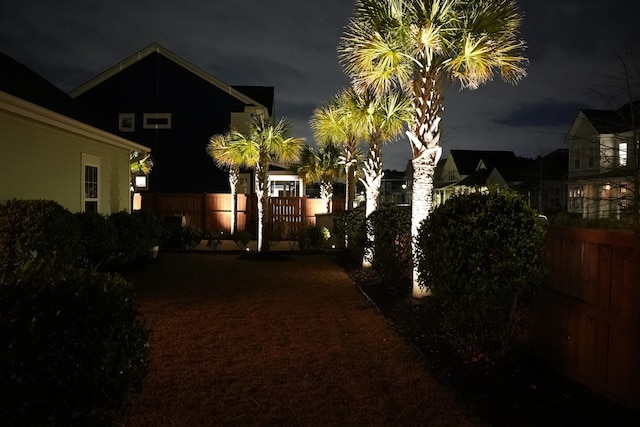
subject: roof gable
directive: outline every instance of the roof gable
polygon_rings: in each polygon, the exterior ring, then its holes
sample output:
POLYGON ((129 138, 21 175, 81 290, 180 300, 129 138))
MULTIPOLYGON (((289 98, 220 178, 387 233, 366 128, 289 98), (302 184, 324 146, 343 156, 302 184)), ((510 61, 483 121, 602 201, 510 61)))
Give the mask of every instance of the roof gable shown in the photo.
POLYGON ((516 157, 513 151, 493 151, 471 150, 451 150, 450 152, 460 175, 470 175, 480 169, 493 169, 491 168, 507 165, 516 161, 516 157))
MULTIPOLYGON (((271 110, 272 105, 266 105, 256 100, 237 89, 225 83, 160 45, 156 43, 154 43, 134 54, 83 84, 70 92, 70 95, 75 98, 83 94, 126 69, 153 54, 159 54, 204 80, 210 84, 234 97, 243 103, 260 107, 266 107, 271 110)), ((266 91, 260 91, 256 88, 255 93, 266 101, 268 101, 266 91)), ((238 86, 247 90, 248 86, 238 86)), ((273 104, 272 98, 270 103, 273 104)))
POLYGON ((636 129, 640 124, 640 99, 631 103, 626 104, 616 110, 603 110, 585 109, 581 110, 584 115, 599 134, 615 134, 632 131, 634 122, 636 129))

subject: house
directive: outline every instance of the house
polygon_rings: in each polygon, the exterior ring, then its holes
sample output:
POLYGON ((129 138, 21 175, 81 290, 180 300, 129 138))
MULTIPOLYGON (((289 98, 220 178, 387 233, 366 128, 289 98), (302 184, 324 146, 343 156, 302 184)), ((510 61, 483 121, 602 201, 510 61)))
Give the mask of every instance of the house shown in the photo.
POLYGON ((531 201, 531 206, 536 208, 540 213, 546 216, 552 216, 558 213, 567 211, 567 187, 569 150, 564 148, 553 151, 543 156, 538 157, 535 161, 535 171, 540 174, 538 178, 541 191, 536 191, 539 199, 531 201))
POLYGON ((230 86, 163 47, 155 43, 139 51, 70 92, 73 98, 101 114, 115 134, 152 148, 154 165, 149 180, 149 191, 171 193, 229 193, 227 172, 217 167, 205 151, 211 135, 224 133, 233 127, 241 131, 245 129, 252 113, 273 117, 274 99, 274 87, 230 86))
POLYGON ((586 109, 579 111, 566 137, 569 148, 568 199, 568 212, 587 218, 603 218, 624 219, 629 213, 634 192, 634 175, 638 173, 638 159, 637 146, 640 114, 640 101, 634 101, 615 110, 596 110, 586 109))
POLYGON ((379 203, 381 205, 409 205, 408 187, 404 171, 389 170, 385 170, 381 181, 379 203))
POLYGON ((108 214, 124 210, 131 210, 130 175, 130 157, 132 152, 149 154, 150 148, 105 131, 100 126, 100 116, 80 106, 66 94, 28 68, 4 54, 0 55, 0 203, 13 199, 46 199, 55 201, 72 212, 90 211, 108 214))
POLYGON ((511 151, 456 150, 450 150, 449 156, 438 163, 434 177, 434 206, 438 206, 455 195, 468 193, 480 190, 486 190, 490 185, 507 186, 521 193, 530 202, 535 199, 535 165, 532 159, 519 158, 511 151))

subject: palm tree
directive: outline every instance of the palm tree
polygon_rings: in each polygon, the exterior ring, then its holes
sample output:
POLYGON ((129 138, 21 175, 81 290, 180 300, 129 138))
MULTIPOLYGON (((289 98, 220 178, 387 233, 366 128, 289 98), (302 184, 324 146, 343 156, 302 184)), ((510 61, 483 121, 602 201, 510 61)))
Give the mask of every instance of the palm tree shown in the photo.
POLYGON ((415 241, 420 223, 427 218, 432 209, 433 174, 442 150, 440 144, 440 126, 443 103, 441 85, 443 79, 449 78, 460 83, 462 88, 475 89, 490 80, 499 73, 504 80, 514 84, 527 74, 525 69, 527 61, 523 54, 525 44, 519 37, 520 14, 514 0, 357 0, 355 12, 339 44, 340 60, 358 92, 386 93, 390 88, 400 88, 412 99, 414 115, 407 134, 412 150, 413 184, 412 227, 414 263, 413 274, 413 297, 426 296, 428 290, 419 288, 417 267, 415 260, 415 241))
POLYGON ((237 230, 237 185, 239 180, 240 168, 241 163, 236 163, 239 159, 233 156, 229 156, 229 144, 234 138, 234 132, 233 130, 228 133, 223 135, 219 134, 212 136, 206 148, 207 152, 218 166, 222 168, 228 168, 229 172, 229 178, 230 191, 232 199, 231 206, 231 217, 230 230, 231 234, 236 234, 237 230))
POLYGON ((325 213, 329 213, 331 209, 331 203, 333 195, 333 182, 342 177, 342 169, 340 163, 340 154, 338 148, 331 144, 323 144, 317 152, 311 147, 307 145, 302 152, 299 163, 294 166, 297 174, 307 183, 320 183, 320 195, 325 204, 325 213))
POLYGON ((258 251, 268 251, 269 245, 264 240, 264 230, 266 219, 265 211, 268 205, 269 194, 267 190, 269 166, 274 162, 289 163, 297 161, 303 145, 303 138, 289 137, 289 124, 282 119, 275 125, 269 122, 262 116, 255 115, 251 119, 248 132, 244 133, 234 130, 230 131, 226 136, 225 148, 218 152, 218 161, 224 164, 231 164, 253 168, 255 175, 255 190, 258 201, 258 218, 257 247, 258 251))
MULTIPOLYGON (((368 152, 363 167, 361 181, 365 188, 366 197, 365 214, 367 218, 378 208, 380 190, 383 174, 382 149, 383 145, 397 137, 402 131, 405 125, 411 118, 411 103, 400 91, 396 90, 377 95, 370 91, 350 99, 351 105, 349 110, 353 111, 352 120, 358 123, 357 127, 364 129, 368 142, 368 152)), ((371 227, 367 227, 367 238, 370 243, 366 248, 363 258, 363 267, 370 267, 373 257, 373 244, 374 238, 371 227)))
POLYGON ((337 95, 328 103, 317 108, 313 113, 310 123, 311 128, 318 143, 321 147, 326 144, 331 144, 342 148, 341 162, 345 170, 346 191, 345 210, 349 210, 354 207, 357 170, 358 161, 360 156, 359 144, 365 137, 364 129, 358 127, 358 123, 351 118, 354 113, 352 100, 357 95, 352 90, 346 89, 337 95))

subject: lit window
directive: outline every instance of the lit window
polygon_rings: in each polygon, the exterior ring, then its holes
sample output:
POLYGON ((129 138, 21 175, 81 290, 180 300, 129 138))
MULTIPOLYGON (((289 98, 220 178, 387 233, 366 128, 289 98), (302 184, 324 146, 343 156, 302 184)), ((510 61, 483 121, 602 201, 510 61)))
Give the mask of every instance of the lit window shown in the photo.
POLYGON ((620 143, 618 148, 619 156, 619 165, 622 166, 626 166, 627 164, 628 153, 627 148, 627 144, 625 141, 624 143, 620 143))
POLYGON ((98 212, 99 198, 99 175, 100 159, 94 156, 83 154, 82 159, 83 166, 82 175, 83 188, 82 197, 82 208, 84 212, 98 212))
POLYGON ((131 132, 135 131, 135 113, 119 113, 119 130, 123 132, 131 132))
POLYGON ((143 128, 148 129, 171 129, 171 113, 145 113, 143 116, 143 128))

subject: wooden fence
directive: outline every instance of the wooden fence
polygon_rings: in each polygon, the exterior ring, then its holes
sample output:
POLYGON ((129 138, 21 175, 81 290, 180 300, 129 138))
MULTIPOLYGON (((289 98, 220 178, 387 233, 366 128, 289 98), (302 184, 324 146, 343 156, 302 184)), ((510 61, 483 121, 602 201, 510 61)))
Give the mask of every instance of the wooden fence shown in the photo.
MULTIPOLYGON (((208 231, 216 232, 220 231, 231 232, 231 214, 232 198, 230 194, 213 194, 207 193, 191 194, 142 193, 142 208, 151 210, 161 216, 185 216, 186 223, 208 231)), ((315 224, 315 214, 323 212, 324 205, 321 199, 312 199, 305 197, 273 197, 270 201, 267 211, 268 218, 267 233, 271 232, 273 225, 277 223, 286 223, 289 234, 297 233, 305 224, 315 224)), ((237 199, 237 231, 247 230, 255 235, 257 230, 257 198, 253 195, 238 194, 237 199)), ((340 208, 345 204, 341 201, 335 201, 333 205, 340 208)))
POLYGON ((549 274, 544 288, 534 310, 529 342, 540 356, 567 376, 603 394, 636 408, 640 407, 640 230, 630 233, 570 228, 549 228, 543 258, 549 274))

